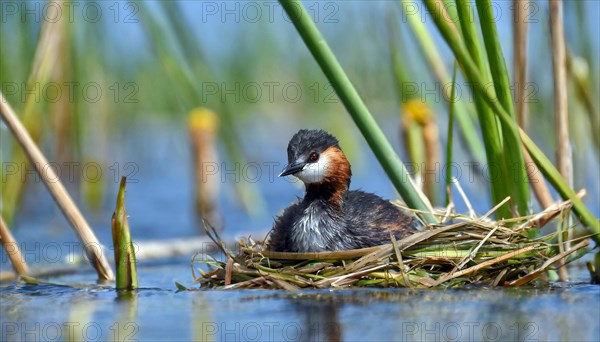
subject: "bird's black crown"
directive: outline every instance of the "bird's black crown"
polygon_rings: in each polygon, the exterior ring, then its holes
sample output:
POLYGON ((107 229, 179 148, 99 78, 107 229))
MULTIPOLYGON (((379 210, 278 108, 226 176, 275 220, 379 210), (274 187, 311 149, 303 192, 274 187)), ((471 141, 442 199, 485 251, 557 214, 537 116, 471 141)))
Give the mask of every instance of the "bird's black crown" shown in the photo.
POLYGON ((292 137, 288 145, 287 151, 288 155, 288 161, 292 162, 298 159, 301 155, 313 152, 321 153, 328 148, 334 146, 339 148, 339 142, 334 136, 323 130, 313 130, 301 129, 292 137))

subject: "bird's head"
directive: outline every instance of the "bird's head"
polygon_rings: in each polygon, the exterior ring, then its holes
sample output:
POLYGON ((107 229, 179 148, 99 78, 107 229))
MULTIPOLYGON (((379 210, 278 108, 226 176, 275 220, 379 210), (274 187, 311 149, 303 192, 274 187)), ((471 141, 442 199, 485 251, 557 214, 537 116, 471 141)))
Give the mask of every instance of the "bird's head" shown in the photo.
POLYGON ((334 136, 323 130, 310 130, 302 129, 295 134, 291 139, 288 145, 287 151, 288 157, 288 164, 280 174, 279 176, 285 176, 292 175, 303 181, 306 186, 327 183, 342 185, 348 188, 351 175, 350 165, 339 145, 338 141, 334 136))

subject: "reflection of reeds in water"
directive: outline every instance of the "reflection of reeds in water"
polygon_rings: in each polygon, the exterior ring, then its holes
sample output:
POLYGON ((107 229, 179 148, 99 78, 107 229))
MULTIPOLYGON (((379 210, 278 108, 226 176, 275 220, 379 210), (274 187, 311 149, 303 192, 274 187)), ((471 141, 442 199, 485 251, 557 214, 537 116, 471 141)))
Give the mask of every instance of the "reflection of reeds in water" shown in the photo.
POLYGON ((289 299, 289 304, 302 318, 302 323, 298 328, 298 340, 309 341, 328 341, 335 342, 343 340, 343 336, 342 327, 339 321, 339 311, 342 303, 337 302, 326 295, 321 298, 317 295, 316 298, 310 296, 306 298, 289 299))
POLYGON ((88 333, 86 330, 90 323, 98 324, 93 321, 94 313, 97 309, 95 305, 90 305, 89 301, 75 301, 71 303, 67 322, 63 331, 64 340, 71 342, 81 341, 82 337, 85 338, 88 333))

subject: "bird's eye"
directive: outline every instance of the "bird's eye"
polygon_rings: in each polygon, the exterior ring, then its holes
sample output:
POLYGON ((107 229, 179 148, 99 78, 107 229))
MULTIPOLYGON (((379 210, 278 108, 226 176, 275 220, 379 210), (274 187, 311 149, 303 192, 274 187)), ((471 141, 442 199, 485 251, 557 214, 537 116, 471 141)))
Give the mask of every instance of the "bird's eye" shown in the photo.
POLYGON ((316 162, 319 158, 319 154, 315 152, 312 152, 309 157, 309 161, 312 162, 316 162))

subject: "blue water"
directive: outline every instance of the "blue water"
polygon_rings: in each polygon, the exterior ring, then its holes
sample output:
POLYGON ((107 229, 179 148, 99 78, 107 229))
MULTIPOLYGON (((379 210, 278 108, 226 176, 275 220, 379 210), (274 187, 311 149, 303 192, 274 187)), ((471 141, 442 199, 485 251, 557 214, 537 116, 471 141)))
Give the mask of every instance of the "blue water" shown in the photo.
POLYGON ((0 288, 2 341, 45 340, 63 340, 70 336, 75 340, 105 341, 162 340, 291 341, 319 341, 341 339, 348 341, 400 340, 405 341, 435 340, 488 341, 597 341, 600 337, 600 287, 578 282, 555 284, 549 287, 508 289, 502 288, 470 288, 455 290, 353 289, 303 291, 298 293, 262 290, 230 291, 176 291, 174 279, 189 284, 189 269, 179 262, 172 265, 140 266, 139 275, 141 289, 129 296, 124 296, 110 288, 90 284, 93 273, 57 278, 57 282, 73 284, 83 283, 82 289, 49 285, 6 285, 0 288))

